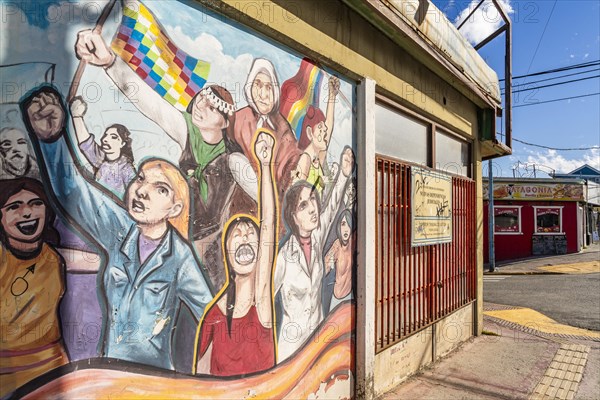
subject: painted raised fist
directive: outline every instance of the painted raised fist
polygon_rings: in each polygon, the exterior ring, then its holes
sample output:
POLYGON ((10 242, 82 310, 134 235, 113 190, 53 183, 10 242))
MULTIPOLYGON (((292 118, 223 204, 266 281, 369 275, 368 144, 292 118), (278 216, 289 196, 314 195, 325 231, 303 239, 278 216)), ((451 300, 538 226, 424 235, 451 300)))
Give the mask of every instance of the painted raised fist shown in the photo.
POLYGON ((269 164, 272 159, 275 140, 272 134, 266 130, 263 129, 259 131, 258 136, 255 143, 255 154, 259 161, 262 165, 269 164))
POLYGON ((45 141, 51 141, 58 137, 62 132, 65 126, 65 110, 57 92, 51 88, 44 88, 36 92, 23 103, 23 116, 28 119, 29 127, 38 138, 45 141))
POLYGON ((339 79, 335 76, 331 76, 329 79, 328 84, 329 93, 330 97, 335 97, 339 93, 340 83, 339 79))
POLYGON ((354 155, 352 149, 348 147, 346 147, 343 152, 342 154, 341 161, 341 169, 344 176, 349 177, 352 173, 353 172, 355 163, 354 162, 354 155))
POLYGON ((75 97, 74 97, 70 104, 70 106, 71 116, 75 118, 76 117, 82 117, 86 114, 87 108, 87 104, 83 99, 81 96, 77 96, 75 97))

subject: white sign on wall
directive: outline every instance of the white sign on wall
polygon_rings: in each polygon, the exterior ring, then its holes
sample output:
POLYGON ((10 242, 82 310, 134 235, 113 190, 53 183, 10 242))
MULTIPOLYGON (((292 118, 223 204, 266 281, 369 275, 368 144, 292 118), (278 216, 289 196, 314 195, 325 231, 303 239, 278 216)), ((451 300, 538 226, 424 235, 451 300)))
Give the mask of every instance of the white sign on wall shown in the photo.
POLYGON ((412 195, 411 208, 412 246, 447 243, 452 241, 452 178, 445 174, 416 167, 411 167, 411 185, 412 195))

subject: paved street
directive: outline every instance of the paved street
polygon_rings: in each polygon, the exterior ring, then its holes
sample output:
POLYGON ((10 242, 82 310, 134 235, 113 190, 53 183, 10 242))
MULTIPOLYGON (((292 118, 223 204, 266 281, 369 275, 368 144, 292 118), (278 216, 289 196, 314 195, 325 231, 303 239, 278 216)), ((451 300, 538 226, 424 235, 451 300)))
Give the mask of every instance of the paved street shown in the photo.
POLYGON ((534 309, 561 323, 581 328, 600 331, 600 273, 564 275, 484 275, 484 302, 526 307, 534 309))

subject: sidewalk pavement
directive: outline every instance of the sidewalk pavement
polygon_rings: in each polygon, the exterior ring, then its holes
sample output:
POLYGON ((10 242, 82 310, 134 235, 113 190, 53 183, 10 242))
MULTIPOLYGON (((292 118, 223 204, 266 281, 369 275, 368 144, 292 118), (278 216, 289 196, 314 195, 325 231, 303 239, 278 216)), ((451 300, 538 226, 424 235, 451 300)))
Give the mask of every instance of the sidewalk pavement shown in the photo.
MULTIPOLYGON (((391 391, 380 397, 380 400, 413 399, 449 400, 480 399, 579 399, 600 400, 600 332, 591 331, 560 324, 534 310, 526 308, 488 303, 484 303, 484 335, 470 339, 454 351, 426 368, 391 391)), ((520 260, 501 264, 499 274, 566 273, 591 273, 600 272, 598 264, 600 248, 597 244, 578 254, 520 260)))
POLYGON ((497 272, 488 272, 488 266, 484 266, 484 274, 496 274, 500 275, 513 274, 550 274, 573 273, 585 273, 600 272, 600 242, 596 242, 580 252, 571 254, 547 256, 539 256, 516 260, 504 261, 496 262, 497 272))

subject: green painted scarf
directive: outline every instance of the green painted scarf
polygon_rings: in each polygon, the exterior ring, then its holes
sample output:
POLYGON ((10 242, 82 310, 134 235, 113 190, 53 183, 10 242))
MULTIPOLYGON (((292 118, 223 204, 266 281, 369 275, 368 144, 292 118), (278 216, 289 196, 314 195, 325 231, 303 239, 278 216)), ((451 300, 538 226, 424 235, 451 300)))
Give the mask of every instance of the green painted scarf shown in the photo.
POLYGON ((188 132, 188 139, 192 153, 197 164, 197 168, 192 173, 189 177, 193 176, 198 180, 200 195, 203 201, 206 202, 208 198, 208 185, 203 175, 203 172, 207 165, 220 155, 226 152, 225 142, 222 140, 218 143, 213 145, 205 142, 200 131, 192 122, 192 115, 186 112, 183 115, 186 121, 188 132))

